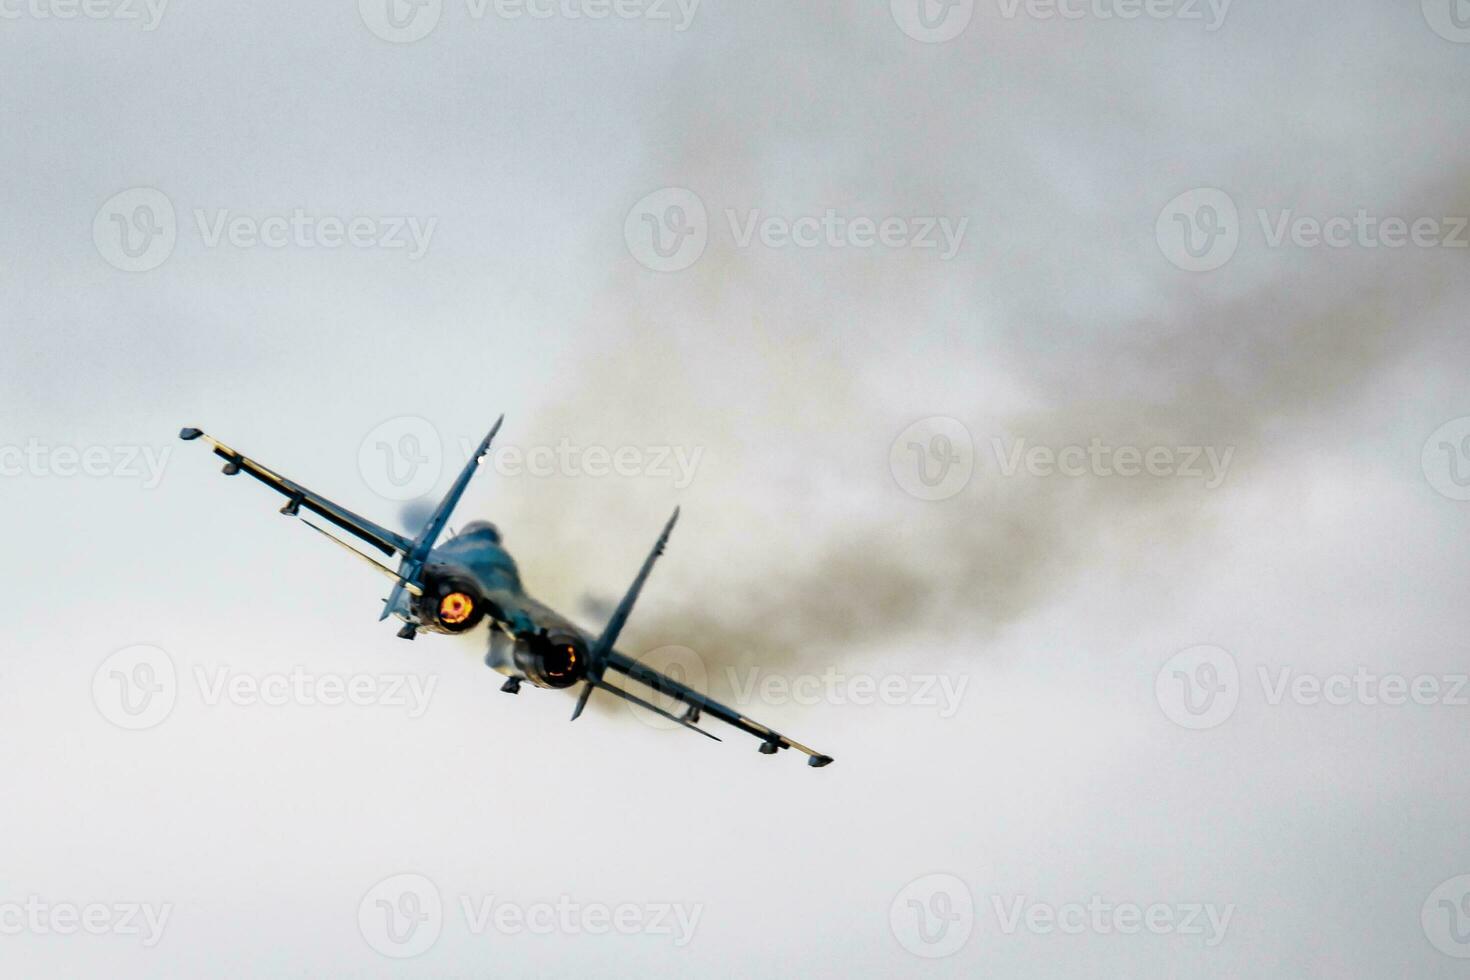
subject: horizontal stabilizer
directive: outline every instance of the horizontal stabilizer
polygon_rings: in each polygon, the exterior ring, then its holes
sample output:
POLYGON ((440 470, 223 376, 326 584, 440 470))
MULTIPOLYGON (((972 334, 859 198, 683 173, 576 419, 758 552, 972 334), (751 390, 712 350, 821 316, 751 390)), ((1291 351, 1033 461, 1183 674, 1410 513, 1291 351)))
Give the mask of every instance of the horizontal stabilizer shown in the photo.
POLYGON ((684 727, 717 741, 723 741, 719 737, 695 725, 688 719, 674 714, 637 696, 622 688, 604 681, 598 681, 588 680, 588 684, 609 692, 623 699, 659 715, 684 727))
MULTIPOLYGON (((398 574, 393 569, 379 562, 370 556, 365 554, 319 526, 302 518, 301 523, 316 531, 330 541, 362 560, 390 578, 397 580, 398 574)), ((406 589, 416 597, 422 596, 422 590, 416 586, 410 584, 406 589)))
MULTIPOLYGON (((607 657, 606 667, 624 675, 644 686, 689 706, 693 716, 707 715, 744 732, 760 740, 760 751, 764 754, 774 754, 783 749, 794 749, 808 757, 808 765, 818 768, 831 764, 832 758, 761 724, 656 670, 647 665, 613 650, 607 657)), ((667 717, 674 717, 661 711, 667 717)))

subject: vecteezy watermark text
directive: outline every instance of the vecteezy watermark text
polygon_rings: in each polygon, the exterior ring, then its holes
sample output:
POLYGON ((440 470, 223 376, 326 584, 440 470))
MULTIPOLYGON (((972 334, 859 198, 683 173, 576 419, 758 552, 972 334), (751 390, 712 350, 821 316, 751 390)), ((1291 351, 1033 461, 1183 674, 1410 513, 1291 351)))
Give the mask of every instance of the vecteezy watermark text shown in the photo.
POLYGON ((1273 249, 1289 245, 1300 248, 1326 247, 1335 249, 1356 248, 1372 249, 1383 248, 1395 249, 1410 246, 1421 249, 1470 247, 1470 238, 1466 234, 1470 219, 1464 216, 1419 217, 1379 216, 1361 208, 1353 215, 1316 216, 1296 214, 1293 209, 1285 209, 1273 214, 1262 208, 1256 212, 1266 244, 1273 249))
MULTIPOLYGON (((904 707, 910 706, 933 710, 941 718, 952 718, 958 713, 970 681, 970 676, 932 673, 908 674, 879 674, 844 671, 833 665, 820 672, 784 673, 754 668, 724 667, 724 677, 734 704, 744 707, 754 703, 766 705, 835 705, 904 707)), ((703 657, 690 647, 669 644, 647 650, 638 655, 639 663, 695 690, 709 690, 710 671, 703 657)), ((633 717, 652 728, 666 730, 678 727, 676 722, 628 702, 622 702, 633 717)), ((652 700, 667 711, 678 712, 684 706, 669 696, 653 693, 652 700)))
POLYGON ((25 901, 0 901, 0 935, 13 936, 22 934, 71 936, 81 933, 97 936, 104 935, 139 936, 144 947, 153 948, 160 941, 174 907, 172 903, 161 904, 128 902, 111 903, 97 902, 50 902, 31 894, 25 901))
POLYGON ((958 252, 968 226, 969 217, 925 216, 848 217, 829 207, 823 213, 796 216, 766 215, 759 209, 747 209, 742 215, 733 208, 724 211, 732 238, 738 248, 749 248, 755 239, 765 247, 775 249, 790 247, 810 249, 819 247, 868 249, 879 246, 891 249, 911 248, 920 250, 941 249, 940 260, 948 261, 958 252))
MULTIPOLYGON (((987 903, 1000 935, 1012 936, 1023 931, 1037 936, 1064 935, 1129 936, 1143 934, 1199 939, 1207 949, 1223 943, 1236 908, 1235 903, 1117 901, 1095 894, 1084 900, 1055 903, 1036 900, 1020 894, 991 894, 987 903)), ((908 952, 928 959, 950 956, 964 946, 975 928, 978 908, 968 884, 954 874, 934 873, 916 878, 901 889, 890 903, 889 920, 894 936, 908 952)))
POLYGON ((942 674, 897 674, 879 675, 840 672, 835 666, 829 666, 823 673, 788 675, 756 668, 741 669, 726 667, 726 679, 733 693, 733 701, 742 706, 757 702, 769 705, 795 704, 799 705, 912 706, 935 708, 940 718, 951 718, 957 713, 970 679, 966 676, 954 677, 942 674))
POLYGON ((690 28, 702 0, 464 0, 471 19, 480 20, 492 12, 498 19, 514 21, 524 18, 536 20, 564 19, 569 20, 641 20, 655 22, 671 22, 674 32, 683 32, 690 28))
MULTIPOLYGON (((941 261, 951 260, 960 250, 968 225, 968 217, 851 214, 832 207, 801 214, 770 214, 759 208, 725 208, 724 213, 731 243, 742 250, 758 245, 767 249, 892 250, 903 249, 936 252, 941 261)), ((624 239, 631 255, 643 265, 658 272, 677 272, 691 267, 704 253, 712 230, 703 199, 688 188, 666 187, 645 196, 632 206, 624 221, 624 239)))
POLYGON ((1203 479, 1205 489, 1215 489, 1223 483, 1235 451, 1235 446, 1218 447, 1193 445, 1177 446, 1153 445, 1146 448, 1126 445, 1112 446, 1094 436, 1086 446, 1075 444, 1056 447, 1041 445, 1028 446, 1025 438, 1018 438, 1008 445, 1002 436, 991 440, 999 474, 1007 478, 1023 471, 1030 476, 1047 477, 1058 475, 1071 478, 1092 477, 1139 477, 1203 479))
MULTIPOLYGON (((341 707, 403 709, 410 718, 419 719, 427 710, 439 682, 438 675, 312 672, 300 665, 288 671, 246 673, 226 666, 211 668, 195 665, 191 674, 200 700, 207 707, 341 707)), ((166 651, 150 644, 137 644, 109 654, 93 675, 92 698, 101 716, 119 727, 133 731, 153 728, 168 718, 176 705, 181 685, 173 659, 166 651)))
POLYGON ((152 32, 159 26, 170 0, 0 0, 0 20, 15 21, 25 19, 40 21, 54 20, 65 21, 80 19, 92 20, 139 21, 143 31, 152 32))
POLYGON ((358 249, 406 250, 409 260, 421 259, 427 252, 438 223, 437 217, 422 218, 412 215, 390 216, 354 216, 318 215, 298 207, 287 213, 261 216, 225 208, 209 210, 195 208, 193 215, 201 239, 207 248, 217 248, 226 243, 235 248, 246 249, 262 246, 267 248, 336 249, 347 247, 358 249))
POLYGON ((23 445, 0 445, 0 477, 72 478, 76 476, 138 480, 144 489, 155 489, 161 482, 172 451, 172 446, 121 445, 103 446, 50 445, 32 437, 23 445))
POLYGON ((427 709, 439 679, 437 675, 423 676, 412 674, 339 674, 310 672, 300 665, 290 671, 259 674, 239 672, 227 667, 218 667, 211 671, 196 665, 193 672, 203 703, 210 706, 225 704, 241 707, 260 705, 275 707, 290 705, 335 707, 339 706, 404 708, 409 718, 420 718, 427 709))
POLYGON ((703 912, 703 905, 665 902, 619 903, 583 902, 564 894, 555 900, 526 903, 507 901, 493 895, 461 897, 459 903, 468 931, 477 936, 492 932, 504 935, 530 934, 535 935, 604 935, 608 934, 668 936, 674 948, 686 946, 691 940, 703 912))
MULTIPOLYGON (((704 454, 704 447, 679 445, 582 445, 564 437, 555 444, 527 445, 499 441, 492 447, 487 463, 499 476, 510 478, 645 478, 669 480, 676 489, 685 489, 692 483, 704 454)), ((388 500, 412 500, 434 490, 448 462, 458 470, 477 448, 480 440, 460 436, 449 450, 437 427, 421 417, 399 416, 377 425, 361 442, 358 455, 359 471, 368 487, 388 500)))
POLYGON ((1361 665, 1351 674, 1340 672, 1325 674, 1299 671, 1289 665, 1273 669, 1260 664, 1257 668, 1257 676, 1267 703, 1274 706, 1286 701, 1305 706, 1322 704, 1341 706, 1356 704, 1368 706, 1439 705, 1454 707, 1470 706, 1470 698, 1467 694, 1470 674, 1420 674, 1411 676, 1393 672, 1379 673, 1361 665))
MULTIPOLYGON (((705 908, 701 903, 654 901, 608 903, 582 900, 564 894, 553 900, 522 902, 491 894, 460 894, 451 906, 460 914, 463 928, 470 936, 624 935, 644 935, 667 938, 675 948, 687 946, 693 937, 705 908)), ((445 904, 435 883, 423 875, 408 873, 389 876, 372 886, 359 902, 358 921, 361 934, 370 947, 389 958, 406 958, 422 954, 435 944, 445 927, 445 904)))
MULTIPOLYGON (((498 475, 509 477, 524 475, 543 478, 555 475, 598 478, 616 476, 628 478, 642 476, 673 480, 675 489, 686 489, 692 482, 704 450, 702 446, 580 446, 564 438, 554 446, 545 445, 524 447, 508 444, 494 453, 492 465, 498 475)), ((467 455, 471 448, 466 443, 463 447, 467 455)))
MULTIPOLYGON (((1385 706, 1470 707, 1470 675, 1459 673, 1418 673, 1379 672, 1361 664, 1352 670, 1323 673, 1302 670, 1290 665, 1257 665, 1254 675, 1265 704, 1272 707, 1290 704, 1305 707, 1385 706)), ((1215 645, 1200 645, 1175 653, 1155 675, 1155 696, 1164 715, 1180 726, 1197 730, 1217 727, 1232 716, 1246 687, 1234 655, 1215 645)))
POLYGON ((1035 20, 1096 21, 1149 19, 1159 21, 1201 22, 1206 32, 1214 32, 1222 28, 1233 0, 996 0, 1002 16, 1010 21, 1022 15, 1035 20))
MULTIPOLYGON (((406 253, 408 260, 419 260, 428 252, 439 218, 413 215, 336 215, 298 207, 285 211, 263 213, 232 208, 193 209, 194 227, 204 248, 327 250, 377 250, 406 253)), ((93 241, 101 257, 113 267, 129 272, 147 272, 164 264, 174 252, 181 230, 172 200, 157 188, 137 187, 120 192, 103 203, 93 219, 93 241)))
MULTIPOLYGON (((1318 215, 1300 213, 1294 208, 1272 210, 1261 208, 1255 211, 1261 241, 1267 249, 1278 250, 1287 248, 1345 250, 1470 248, 1470 215, 1383 215, 1361 207, 1350 213, 1318 215)), ((1156 223, 1156 238, 1161 251, 1170 262, 1185 271, 1204 272, 1220 269, 1233 258, 1247 229, 1234 199, 1222 189, 1203 187, 1181 193, 1163 208, 1156 223)))
MULTIPOLYGON (((492 16, 501 21, 599 21, 611 19, 625 21, 639 20, 656 24, 671 24, 675 33, 687 31, 693 21, 702 0, 464 0, 464 13, 470 21, 480 22, 492 16)), ((407 44, 422 40, 438 27, 445 9, 445 0, 358 0, 359 15, 372 34, 392 43, 407 44)))
POLYGON ((1088 900, 1055 904, 1033 900, 1021 895, 1005 897, 997 895, 991 897, 991 905, 1002 933, 1011 936, 1022 930, 1037 935, 1063 934, 1134 935, 1141 933, 1163 936, 1203 937, 1204 947, 1213 948, 1224 940, 1235 909, 1234 903, 1219 906, 1213 903, 1152 903, 1145 905, 1127 901, 1115 902, 1094 894, 1088 900))
MULTIPOLYGON (((1192 445, 1115 445, 1095 436, 1085 444, 1031 444, 1025 437, 994 436, 989 443, 996 475, 1005 479, 1022 475, 1037 478, 1143 478, 1199 480, 1205 489, 1214 490, 1224 483, 1236 451, 1234 446, 1192 445)), ((958 494, 968 484, 976 468, 983 466, 968 428, 956 419, 935 415, 905 427, 889 448, 889 466, 897 484, 911 495, 924 500, 943 500, 958 494)))

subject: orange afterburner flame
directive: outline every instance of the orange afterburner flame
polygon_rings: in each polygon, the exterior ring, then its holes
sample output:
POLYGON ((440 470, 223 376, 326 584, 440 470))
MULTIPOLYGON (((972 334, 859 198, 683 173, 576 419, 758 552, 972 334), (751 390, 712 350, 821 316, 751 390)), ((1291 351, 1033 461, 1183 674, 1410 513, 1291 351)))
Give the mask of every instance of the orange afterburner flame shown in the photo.
POLYGON ((440 602, 438 612, 441 622, 450 626, 462 624, 470 618, 474 610, 474 602, 469 596, 461 592, 455 592, 443 597, 440 602))

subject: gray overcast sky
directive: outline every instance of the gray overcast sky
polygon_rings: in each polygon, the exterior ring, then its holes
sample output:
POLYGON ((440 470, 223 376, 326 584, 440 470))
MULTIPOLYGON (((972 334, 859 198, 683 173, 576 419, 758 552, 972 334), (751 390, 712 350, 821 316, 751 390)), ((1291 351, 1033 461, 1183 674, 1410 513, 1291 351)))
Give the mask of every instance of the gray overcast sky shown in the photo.
POLYGON ((1465 527, 1470 517, 1468 338, 1470 10, 1465 3, 919 0, 851 4, 712 0, 368 0, 327 4, 0 0, 0 470, 9 613, 0 667, 0 971, 9 976, 730 976, 1461 976, 1470 953, 1465 527), (667 731, 608 705, 571 727, 569 696, 529 689, 512 700, 479 662, 484 639, 399 641, 376 617, 386 582, 286 520, 263 487, 219 479, 216 459, 173 434, 195 424, 367 516, 397 526, 441 493, 472 443, 504 411, 501 445, 455 516, 496 520, 537 596, 596 627, 675 505, 685 513, 622 644, 691 676, 740 710, 838 758, 829 769, 667 731))

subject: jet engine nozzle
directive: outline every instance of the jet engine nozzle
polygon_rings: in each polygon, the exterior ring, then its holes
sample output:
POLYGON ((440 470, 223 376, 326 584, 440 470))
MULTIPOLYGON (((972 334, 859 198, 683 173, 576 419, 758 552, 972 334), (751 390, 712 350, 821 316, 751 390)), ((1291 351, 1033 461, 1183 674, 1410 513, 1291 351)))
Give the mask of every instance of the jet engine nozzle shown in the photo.
POLYGON ((587 674, 588 656, 585 641, 569 633, 543 633, 517 635, 513 653, 514 665, 530 680, 539 687, 558 689, 573 686, 587 674))
POLYGON ((433 629, 450 633, 464 632, 476 626, 485 616, 486 605, 477 587, 467 579, 452 575, 445 576, 430 574, 425 576, 422 596, 415 602, 420 621, 433 629))

